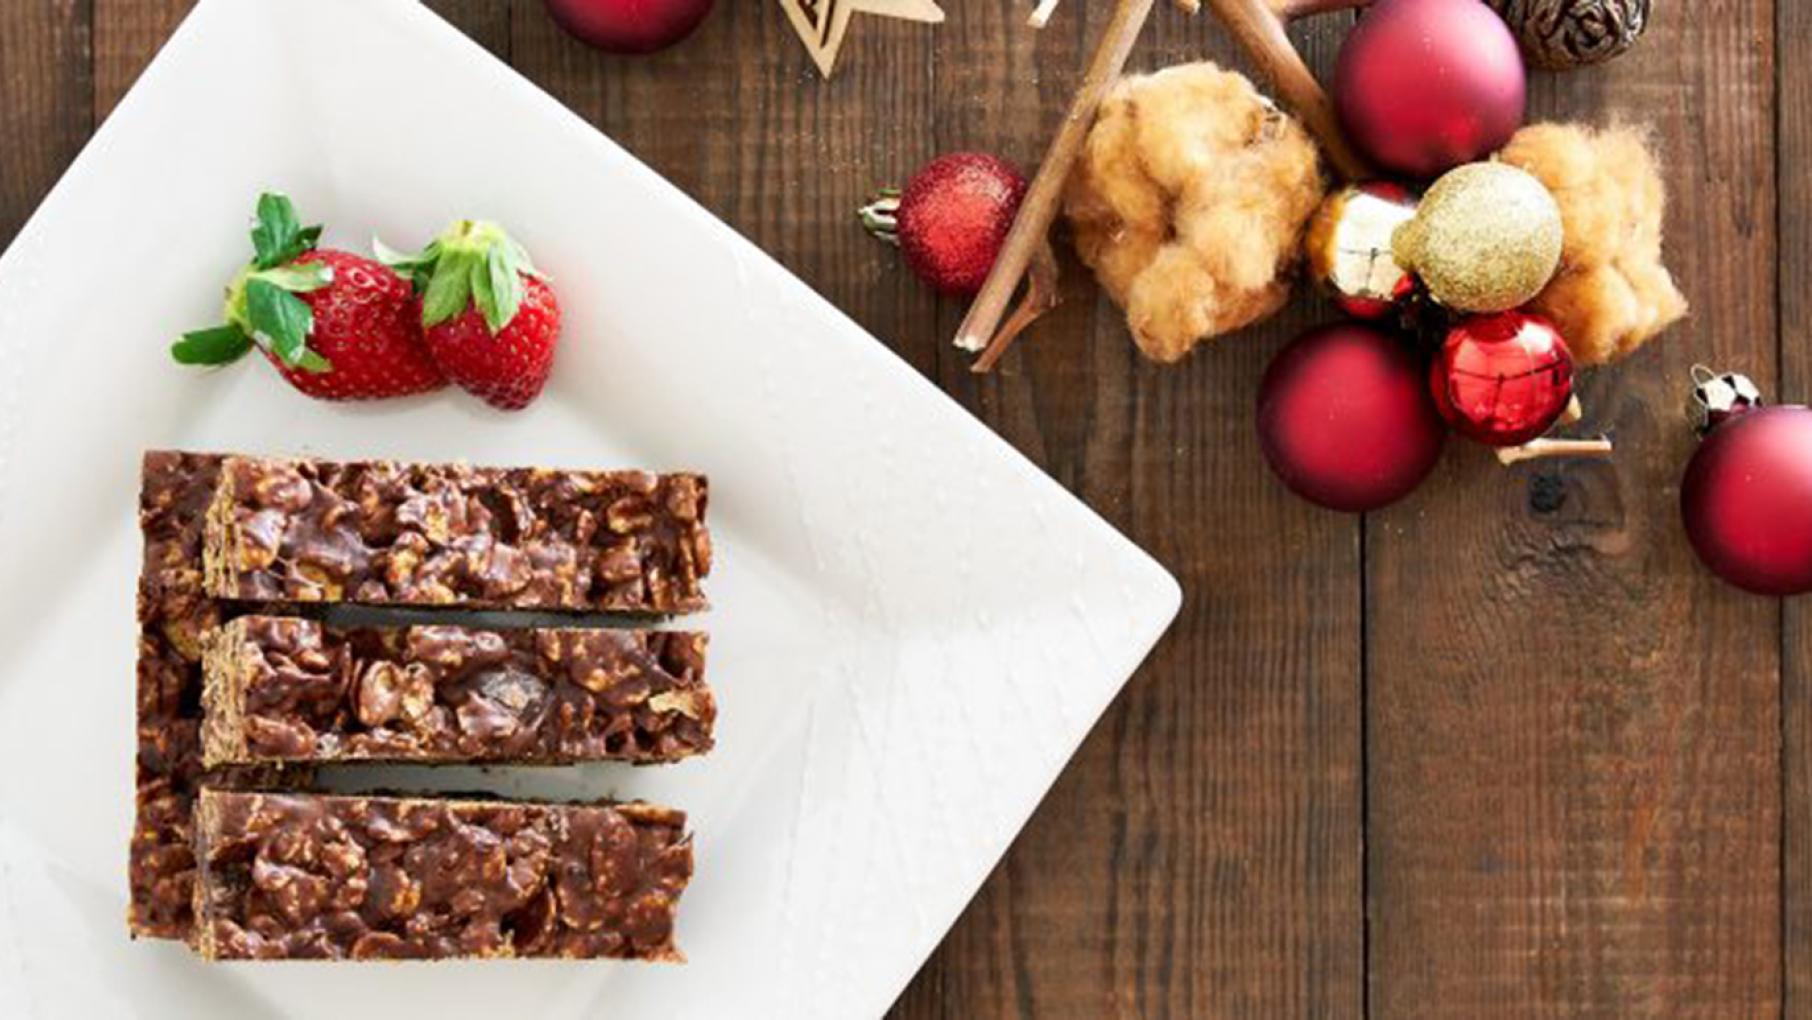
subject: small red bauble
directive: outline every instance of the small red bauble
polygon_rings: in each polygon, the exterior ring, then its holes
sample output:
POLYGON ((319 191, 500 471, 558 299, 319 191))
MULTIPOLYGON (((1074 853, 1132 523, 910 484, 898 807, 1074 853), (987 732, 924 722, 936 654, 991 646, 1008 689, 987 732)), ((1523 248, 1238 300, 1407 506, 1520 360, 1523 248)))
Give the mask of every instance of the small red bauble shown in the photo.
MULTIPOLYGON (((963 152, 940 156, 916 171, 899 198, 891 225, 885 211, 871 221, 883 235, 890 226, 906 260, 916 274, 940 292, 955 296, 972 296, 983 287, 1004 244, 1027 190, 1027 181, 1011 164, 985 153, 963 152)), ((885 206, 871 206, 868 212, 885 206)))
POLYGON ((1449 424, 1466 437, 1491 446, 1519 446, 1546 433, 1565 410, 1572 396, 1573 360, 1564 339, 1552 324, 1539 316, 1514 311, 1466 319, 1450 330, 1430 369, 1430 383, 1436 407, 1449 424))
POLYGON ((658 51, 679 42, 693 31, 712 10, 715 0, 546 0, 546 6, 553 19, 565 30, 586 43, 612 53, 643 54, 658 51))
POLYGON ((1415 178, 1429 179, 1461 164, 1477 161, 1504 146, 1523 121, 1526 98, 1526 73, 1516 39, 1498 15, 1478 0, 1379 0, 1361 16, 1342 46, 1335 74, 1334 99, 1345 130, 1359 148, 1383 168, 1415 178))
POLYGON ((1786 596, 1812 591, 1812 411, 1800 405, 1750 409, 1719 424, 1699 447, 1688 466, 1681 488, 1682 513, 1688 537, 1702 561, 1726 582, 1761 595, 1786 596))
POLYGON ((1301 497, 1331 509, 1357 513, 1382 508, 1407 494, 1425 479, 1440 458, 1446 431, 1428 394, 1422 363, 1404 344, 1386 332, 1359 323, 1343 323, 1314 329, 1291 342, 1271 363, 1260 390, 1257 420, 1260 442, 1268 462, 1281 480, 1301 497))

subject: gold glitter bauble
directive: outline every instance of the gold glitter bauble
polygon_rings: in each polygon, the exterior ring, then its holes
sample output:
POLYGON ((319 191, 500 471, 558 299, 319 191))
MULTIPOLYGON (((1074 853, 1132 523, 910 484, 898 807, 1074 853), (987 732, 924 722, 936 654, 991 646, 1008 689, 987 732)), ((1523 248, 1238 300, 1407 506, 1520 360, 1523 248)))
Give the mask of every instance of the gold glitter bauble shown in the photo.
POLYGON ((1396 230, 1392 247, 1398 262, 1417 274, 1437 302, 1456 310, 1479 313, 1502 312, 1523 305, 1541 292, 1558 268, 1564 238, 1560 212, 1554 198, 1535 177, 1515 167, 1493 162, 1464 165, 1446 173, 1424 194, 1414 218, 1396 230))

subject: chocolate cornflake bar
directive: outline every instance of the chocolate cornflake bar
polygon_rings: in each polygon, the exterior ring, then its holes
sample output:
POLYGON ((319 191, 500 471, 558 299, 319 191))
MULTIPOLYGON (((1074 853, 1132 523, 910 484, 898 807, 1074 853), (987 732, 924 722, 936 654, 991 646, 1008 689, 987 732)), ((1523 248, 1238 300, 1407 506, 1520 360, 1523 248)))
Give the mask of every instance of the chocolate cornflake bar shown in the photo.
POLYGON ((209 791, 198 802, 195 827, 201 868, 196 894, 197 950, 210 959, 425 959, 533 957, 680 960, 673 938, 674 914, 694 866, 683 813, 646 804, 594 805, 209 791))
POLYGON ((706 635, 686 632, 559 629, 489 630, 446 625, 343 629, 292 617, 247 616, 226 624, 206 640, 203 745, 206 763, 381 761, 546 764, 615 759, 643 764, 675 761, 710 750, 716 708, 704 678, 706 635))
POLYGON ((463 465, 268 459, 228 457, 207 520, 205 552, 207 593, 225 599, 288 602, 341 601, 377 605, 559 610, 669 614, 706 608, 701 582, 710 571, 711 547, 706 525, 707 481, 700 475, 483 468, 463 465))
MULTIPOLYGON (((201 546, 205 511, 218 483, 221 456, 156 450, 146 454, 142 463, 139 517, 144 553, 137 590, 138 644, 136 712, 135 817, 128 858, 128 928, 134 936, 183 939, 191 933, 195 861, 191 840, 192 800, 204 774, 200 741, 203 635, 221 621, 222 607, 203 593, 201 546)), ((227 785, 253 785, 276 781, 269 769, 228 769, 212 774, 210 781, 227 785)), ((305 781, 306 770, 292 773, 292 780, 305 781)))
POLYGON ((203 515, 214 489, 221 459, 205 455, 153 451, 143 458, 139 516, 144 545, 137 597, 138 618, 136 812, 129 857, 129 927, 135 935, 183 939, 190 929, 195 862, 189 836, 194 785, 202 770, 198 731, 202 632, 218 622, 218 608, 202 594, 200 551, 203 515))

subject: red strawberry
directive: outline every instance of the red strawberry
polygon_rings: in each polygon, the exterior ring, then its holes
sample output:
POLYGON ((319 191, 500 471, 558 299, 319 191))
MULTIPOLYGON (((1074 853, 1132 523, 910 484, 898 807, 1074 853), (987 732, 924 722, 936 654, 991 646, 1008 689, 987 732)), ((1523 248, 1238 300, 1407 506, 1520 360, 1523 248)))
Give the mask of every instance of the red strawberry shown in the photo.
POLYGON ((558 300, 523 248, 496 224, 483 221, 460 221, 416 255, 402 255, 380 247, 380 257, 395 271, 411 274, 422 297, 422 322, 427 348, 441 370, 463 388, 501 410, 516 410, 525 407, 541 393, 549 375, 562 324, 558 300))
POLYGON ((971 296, 980 290, 994 264, 1026 192, 1027 184, 1016 168, 992 156, 978 153, 955 153, 935 159, 914 174, 903 194, 889 189, 861 211, 861 218, 872 234, 899 245, 914 273, 935 289, 954 296, 971 296))
POLYGON ((377 262, 348 252, 314 249, 320 227, 301 227, 288 198, 268 193, 259 199, 257 224, 252 233, 256 257, 229 286, 224 325, 187 334, 172 347, 174 359, 185 364, 220 365, 239 359, 256 345, 290 384, 311 397, 328 400, 356 400, 399 396, 439 389, 446 381, 428 356, 417 321, 417 303, 408 283, 377 262))

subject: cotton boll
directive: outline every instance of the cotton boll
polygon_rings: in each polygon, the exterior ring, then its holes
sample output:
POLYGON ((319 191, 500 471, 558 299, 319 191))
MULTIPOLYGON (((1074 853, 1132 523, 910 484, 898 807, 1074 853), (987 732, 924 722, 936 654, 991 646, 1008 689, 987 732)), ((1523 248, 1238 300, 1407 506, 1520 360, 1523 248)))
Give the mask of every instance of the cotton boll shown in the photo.
POLYGON ((1688 313, 1688 305, 1661 259, 1666 196, 1657 161, 1642 131, 1621 126, 1600 130, 1580 125, 1540 124, 1520 129, 1498 158, 1525 170, 1548 186, 1560 208, 1565 237, 1559 274, 1527 307, 1554 322, 1566 337, 1578 362, 1587 365, 1610 363, 1633 352, 1688 313))
POLYGON ((1200 62, 1120 81, 1107 98, 1068 186, 1064 205, 1078 252, 1112 298, 1125 308, 1135 342, 1148 357, 1165 362, 1179 360, 1201 341, 1248 325, 1274 313, 1287 299, 1301 234, 1324 192, 1317 151, 1300 124, 1265 100, 1244 76, 1200 62))

